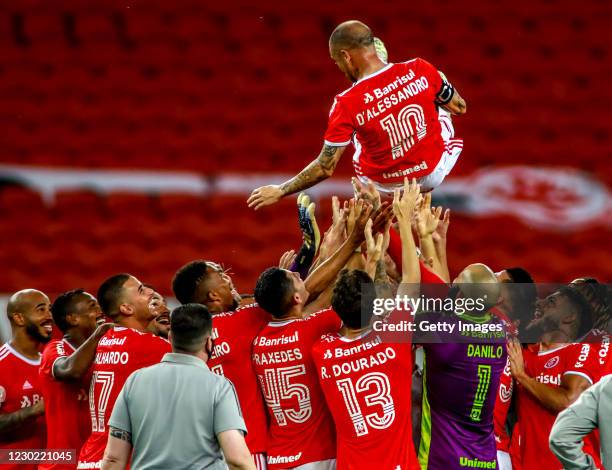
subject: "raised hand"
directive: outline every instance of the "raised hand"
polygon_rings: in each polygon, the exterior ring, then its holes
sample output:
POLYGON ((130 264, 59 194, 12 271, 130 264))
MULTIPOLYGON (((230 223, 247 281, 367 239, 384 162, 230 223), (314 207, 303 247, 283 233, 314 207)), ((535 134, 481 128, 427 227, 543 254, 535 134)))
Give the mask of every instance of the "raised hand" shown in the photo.
POLYGON ((294 250, 289 250, 289 251, 284 252, 279 261, 278 267, 282 269, 286 269, 288 270, 292 265, 295 260, 297 255, 294 250))
POLYGON ((366 184, 362 183, 358 178, 352 177, 351 181, 356 199, 364 199, 372 204, 375 213, 380 208, 381 202, 380 194, 379 193, 372 181, 370 181, 366 184))
POLYGON ((409 228, 411 221, 415 209, 421 201, 420 186, 414 178, 409 183, 408 178, 404 178, 404 185, 403 192, 401 195, 399 189, 394 190, 393 211, 401 226, 407 224, 409 228))
POLYGON ((433 234, 436 230, 439 224, 442 207, 431 208, 431 193, 428 193, 423 196, 421 203, 416 210, 416 226, 419 237, 423 238, 433 234))
MULTIPOLYGON (((450 222, 451 209, 447 209, 444 211, 443 218, 439 222, 435 231, 432 236, 435 242, 445 241, 447 237, 447 233, 450 222)), ((436 209, 442 210, 441 206, 440 208, 436 208, 436 209)))
POLYGON ((283 196, 283 192, 279 185, 268 185, 255 189, 251 194, 247 201, 249 207, 253 208, 256 210, 266 206, 271 205, 279 201, 283 196))
POLYGON ((365 227, 372 213, 372 206, 367 202, 363 200, 358 200, 355 204, 355 210, 354 233, 359 237, 363 239, 364 235, 365 227))
POLYGON ((373 224, 371 219, 369 219, 366 224, 364 231, 365 238, 366 242, 367 251, 366 258, 368 264, 374 264, 380 260, 383 252, 384 238, 383 234, 380 233, 376 234, 376 237, 373 236, 372 226, 373 224))

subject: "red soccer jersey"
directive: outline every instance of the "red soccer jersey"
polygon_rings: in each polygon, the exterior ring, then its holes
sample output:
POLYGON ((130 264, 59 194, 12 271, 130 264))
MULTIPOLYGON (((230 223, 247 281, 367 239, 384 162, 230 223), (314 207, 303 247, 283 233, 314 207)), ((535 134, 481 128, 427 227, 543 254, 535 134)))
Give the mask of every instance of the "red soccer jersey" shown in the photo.
POLYGON ((108 422, 117 397, 129 375, 137 370, 160 362, 165 353, 171 352, 170 342, 146 332, 141 332, 130 328, 116 327, 107 332, 99 341, 93 367, 93 372, 89 389, 89 398, 91 425, 91 434, 81 449, 78 467, 83 469, 98 468, 94 465, 100 465, 106 445, 108 436, 108 422))
POLYGON ((599 370, 595 381, 598 381, 605 375, 612 374, 612 354, 610 342, 611 334, 606 331, 596 329, 589 332, 583 341, 592 345, 596 352, 597 360, 599 366, 599 370))
POLYGON ((419 468, 413 446, 411 416, 411 383, 413 362, 410 342, 402 343, 386 343, 378 333, 371 331, 360 337, 350 340, 336 333, 328 334, 315 344, 312 352, 323 391, 336 425, 337 439, 337 470, 367 470, 374 467, 383 470, 402 470, 419 468))
POLYGON ((317 376, 316 368, 312 360, 311 351, 313 344, 325 334, 336 331, 340 328, 341 322, 333 310, 329 309, 313 314, 306 318, 281 321, 271 321, 260 332, 254 341, 252 361, 265 399, 270 419, 267 448, 268 464, 271 469, 296 467, 302 464, 336 458, 336 439, 333 420, 327 407, 317 376))
POLYGON ((510 448, 510 437, 506 430, 506 423, 508 412, 510 407, 514 383, 511 373, 509 362, 508 360, 501 376, 494 410, 494 429, 497 449, 502 451, 509 452, 510 448))
MULTIPOLYGON (((20 354, 7 343, 0 347, 0 414, 8 414, 36 404, 42 397, 38 372, 40 364, 40 358, 36 360, 29 359, 20 354)), ((0 449, 45 449, 46 433, 45 419, 42 415, 11 433, 9 438, 0 438, 0 449)), ((10 464, 1 466, 3 470, 35 470, 37 465, 15 465, 10 464)))
POLYGON ((353 141, 356 149, 353 159, 356 175, 365 176, 382 183, 402 183, 404 176, 415 177, 425 176, 433 171, 445 150, 445 143, 442 137, 437 105, 435 101, 444 84, 436 68, 424 60, 417 58, 403 63, 389 64, 382 69, 357 81, 352 87, 337 95, 331 108, 328 125, 324 138, 326 145, 343 146, 353 141))
MULTIPOLYGON (((53 373, 53 366, 57 359, 71 355, 75 350, 65 339, 52 341, 45 347, 39 372, 42 393, 45 403, 45 417, 48 428, 46 449, 73 449, 75 453, 75 460, 91 430, 86 380, 76 382, 55 380, 53 373)), ((76 468, 76 463, 72 465, 66 464, 43 464, 39 466, 39 470, 67 470, 76 468)))
MULTIPOLYGON (((538 381, 551 387, 559 387, 563 376, 569 374, 579 375, 593 384, 597 371, 597 362, 595 353, 591 345, 584 343, 569 344, 547 351, 540 351, 540 345, 536 344, 523 349, 526 373, 538 381)), ((548 444, 549 435, 557 415, 540 405, 535 398, 518 386, 518 417, 520 424, 521 463, 524 469, 542 469, 553 470, 562 468, 561 464, 550 450, 548 444)), ((589 451, 587 444, 584 451, 589 451)))
POLYGON ((254 304, 233 311, 219 314, 213 316, 213 329, 214 351, 208 363, 211 371, 226 377, 234 384, 244 416, 247 429, 246 442, 251 454, 266 453, 267 425, 267 417, 263 397, 259 388, 257 378, 251 364, 252 345, 255 338, 262 328, 270 319, 270 315, 254 304))

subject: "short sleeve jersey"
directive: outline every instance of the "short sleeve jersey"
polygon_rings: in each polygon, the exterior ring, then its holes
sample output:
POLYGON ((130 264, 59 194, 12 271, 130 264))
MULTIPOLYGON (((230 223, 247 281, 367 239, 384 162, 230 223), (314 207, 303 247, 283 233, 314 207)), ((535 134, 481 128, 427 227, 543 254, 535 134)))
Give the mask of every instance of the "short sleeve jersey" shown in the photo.
POLYGON ((313 355, 322 388, 336 425, 337 437, 337 464, 340 469, 365 470, 372 468, 372 462, 376 462, 376 468, 383 470, 405 469, 419 469, 412 441, 411 407, 412 352, 410 343, 386 343, 378 333, 371 331, 355 339, 348 339, 336 333, 327 334, 313 346, 313 355))
POLYGON ((107 332, 98 343, 89 390, 89 398, 91 425, 91 434, 80 451, 78 468, 92 468, 102 460, 108 436, 108 422, 116 399, 122 387, 130 374, 137 370, 160 362, 164 354, 171 351, 170 343, 166 340, 148 333, 125 327, 115 327, 107 332))
POLYGON ((356 148, 354 163, 356 173, 384 183, 400 183, 405 176, 420 177, 431 173, 439 161, 446 147, 442 138, 436 101, 449 85, 442 78, 436 68, 423 59, 417 58, 403 63, 389 64, 380 70, 359 80, 350 88, 336 96, 331 108, 324 143, 330 146, 345 146, 353 142, 356 148))
POLYGON ((245 418, 248 431, 246 442, 252 454, 266 453, 267 425, 267 417, 263 398, 251 361, 251 357, 253 340, 270 319, 270 315, 254 304, 236 310, 219 314, 213 316, 213 328, 212 335, 214 342, 214 349, 208 365, 213 372, 226 377, 234 384, 242 407, 246 411, 245 418))
POLYGON ((270 321, 254 339, 252 361, 267 407, 270 422, 268 434, 268 466, 272 469, 294 467, 308 463, 336 458, 336 440, 334 424, 318 380, 316 368, 311 355, 312 346, 322 335, 337 331, 342 324, 333 310, 328 309, 313 314, 303 319, 294 319, 283 321, 270 321))
MULTIPOLYGON (((595 349, 589 343, 573 343, 549 350, 541 350, 539 344, 531 345, 523 349, 526 373, 541 383, 551 387, 559 387, 564 376, 570 374, 581 376, 592 384, 595 380, 598 368, 595 349)), ((516 390, 518 394, 518 418, 520 423, 521 441, 521 461, 524 468, 561 469, 561 464, 550 450, 548 444, 549 435, 556 418, 557 414, 544 408, 540 403, 519 385, 516 390)), ((590 450, 585 446, 585 452, 590 450)))
MULTIPOLYGON (((42 393, 45 403, 45 418, 48 431, 47 436, 47 449, 75 449, 77 454, 89 435, 91 430, 87 389, 88 380, 90 375, 81 381, 60 381, 55 378, 53 372, 54 365, 58 359, 70 356, 76 350, 64 339, 51 341, 44 349, 39 373, 42 393)), ((42 470, 48 470, 73 469, 75 465, 49 464, 38 466, 42 470)))
MULTIPOLYGON (((42 397, 39 379, 40 358, 35 360, 30 359, 20 354, 7 343, 0 347, 0 414, 8 414, 36 404, 42 397)), ((29 422, 15 431, 7 438, 0 439, 0 449, 44 449, 46 442, 46 428, 44 414, 29 422)), ((1 469, 11 470, 16 469, 31 470, 35 469, 37 465, 16 465, 8 464, 1 469)))

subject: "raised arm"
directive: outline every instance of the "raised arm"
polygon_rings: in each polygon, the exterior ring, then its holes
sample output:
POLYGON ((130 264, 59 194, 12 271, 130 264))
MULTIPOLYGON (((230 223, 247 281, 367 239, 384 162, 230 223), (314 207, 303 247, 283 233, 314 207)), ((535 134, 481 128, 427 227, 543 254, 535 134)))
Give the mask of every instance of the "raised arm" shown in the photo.
POLYGON ((450 219, 451 209, 446 209, 443 213, 442 219, 440 220, 436 229, 432 236, 437 256, 442 270, 440 275, 446 282, 450 282, 450 274, 448 266, 447 249, 446 251, 447 241, 447 235, 450 219))
POLYGON ((432 270, 446 282, 450 282, 448 270, 439 257, 435 242, 433 237, 439 225, 442 208, 440 207, 431 209, 431 193, 426 193, 416 211, 416 230, 418 234, 421 253, 426 260, 433 259, 432 270))
POLYGON ((114 323, 104 323, 98 327, 86 341, 75 351, 69 356, 58 358, 53 365, 53 376, 59 380, 74 380, 82 378, 86 373, 95 358, 96 348, 99 341, 109 329, 113 327, 114 323))
POLYGON ((338 162, 347 146, 333 146, 324 144, 319 156, 294 177, 280 185, 270 185, 261 187, 254 190, 247 201, 248 205, 256 210, 275 203, 285 196, 307 189, 328 178, 332 175, 338 162))
POLYGON ((351 257, 356 249, 359 247, 364 239, 364 229, 372 209, 371 205, 361 200, 355 204, 355 209, 359 214, 356 219, 354 227, 346 240, 335 253, 317 267, 308 277, 305 281, 306 288, 310 294, 312 301, 331 284, 335 280, 337 275, 351 257))
POLYGON ((400 197, 400 190, 396 189, 394 195, 393 210, 398 222, 402 246, 402 279, 397 294, 399 296, 418 296, 420 289, 420 272, 419 263, 411 227, 411 221, 415 208, 420 202, 421 197, 420 192, 420 187, 414 178, 410 184, 405 177, 403 194, 400 197))

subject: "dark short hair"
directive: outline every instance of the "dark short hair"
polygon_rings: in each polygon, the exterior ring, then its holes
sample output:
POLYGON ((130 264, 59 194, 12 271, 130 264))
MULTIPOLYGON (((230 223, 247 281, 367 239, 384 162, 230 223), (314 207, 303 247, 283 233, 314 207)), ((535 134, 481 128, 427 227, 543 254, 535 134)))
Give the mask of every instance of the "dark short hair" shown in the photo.
POLYGON ((369 324, 373 313, 373 302, 375 295, 374 283, 369 275, 364 271, 356 269, 350 271, 345 268, 340 274, 335 286, 333 290, 331 303, 334 310, 338 315, 344 324, 350 328, 361 328, 369 324))
POLYGON ((97 292, 97 298, 103 313, 109 317, 114 318, 118 316, 121 297, 123 293, 123 287, 129 278, 131 274, 123 273, 119 273, 107 278, 100 286, 97 292))
POLYGON ((521 267, 512 267, 510 268, 506 268, 505 270, 508 274, 511 279, 513 283, 529 283, 533 284, 534 280, 528 271, 521 267))
POLYGON ((256 284, 254 295, 255 299, 259 306, 276 318, 282 317, 289 309, 291 305, 291 297, 294 292, 294 287, 290 278, 284 270, 277 267, 272 267, 265 270, 259 277, 256 284))
POLYGON ((72 290, 63 293, 56 298, 51 307, 51 311, 54 322, 64 334, 70 327, 66 320, 66 316, 70 313, 74 313, 74 310, 77 297, 85 293, 84 289, 80 288, 72 290))
POLYGON ((578 338, 580 338, 587 334, 593 327, 594 321, 594 315, 592 307, 579 291, 567 286, 563 286, 559 288, 559 292, 565 297, 566 297, 579 313, 580 323, 578 330, 578 338))
POLYGON ((171 342, 174 350, 192 353, 196 353, 202 350, 204 339, 211 334, 212 326, 212 318, 207 307, 201 304, 193 303, 187 303, 176 308, 171 312, 170 319, 171 342))
POLYGON ((192 261, 179 268, 175 274, 172 281, 172 289, 175 296, 181 304, 193 303, 197 302, 196 295, 197 289, 199 284, 207 275, 209 267, 205 261, 200 259, 192 261))

